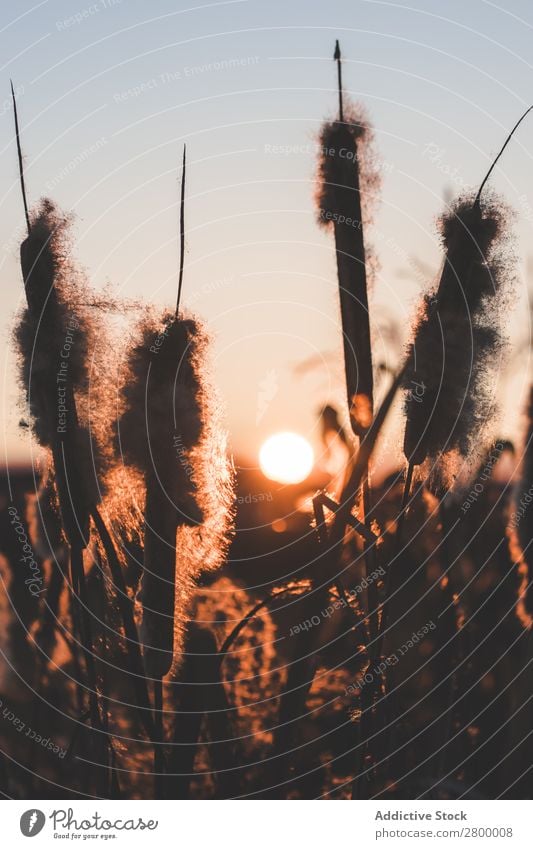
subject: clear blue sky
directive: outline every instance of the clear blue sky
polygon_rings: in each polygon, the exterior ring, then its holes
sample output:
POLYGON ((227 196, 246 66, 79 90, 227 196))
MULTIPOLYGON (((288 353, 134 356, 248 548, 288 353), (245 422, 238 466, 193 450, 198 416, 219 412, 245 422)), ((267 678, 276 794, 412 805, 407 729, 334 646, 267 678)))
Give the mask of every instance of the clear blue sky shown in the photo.
MULTIPOLYGON (((405 332, 423 283, 408 259, 414 257, 430 269, 428 284, 440 261, 434 225, 447 191, 478 182, 511 125, 533 98, 533 8, 524 0, 507 0, 504 6, 482 0, 413 3, 337 0, 321 3, 298 0, 236 0, 218 3, 123 0, 47 0, 35 4, 24 2, 2 5, 0 30, 0 204, 2 312, 2 412, 9 460, 29 457, 28 438, 17 433, 17 390, 8 336, 22 294, 17 252, 24 222, 18 187, 8 78, 17 86, 30 200, 47 193, 76 214, 76 251, 98 288, 109 282, 124 295, 171 304, 176 290, 178 166, 183 142, 188 144, 187 257, 184 300, 209 321, 215 335, 216 376, 227 411, 233 448, 253 458, 261 441, 275 429, 295 429, 314 439, 316 407, 339 394, 339 367, 328 356, 318 370, 301 379, 292 368, 308 356, 339 350, 335 265, 330 237, 316 227, 313 205, 314 145, 322 119, 336 112, 335 69, 331 58, 336 37, 342 42, 345 88, 368 107, 384 169, 382 197, 370 236, 381 263, 373 288, 373 319, 392 314, 405 332)), ((524 125, 492 181, 517 211, 516 231, 521 275, 512 332, 529 334, 526 268, 533 223, 533 121, 524 125)), ((503 425, 505 433, 517 433, 521 398, 530 376, 526 355, 507 383, 509 401, 503 425)))

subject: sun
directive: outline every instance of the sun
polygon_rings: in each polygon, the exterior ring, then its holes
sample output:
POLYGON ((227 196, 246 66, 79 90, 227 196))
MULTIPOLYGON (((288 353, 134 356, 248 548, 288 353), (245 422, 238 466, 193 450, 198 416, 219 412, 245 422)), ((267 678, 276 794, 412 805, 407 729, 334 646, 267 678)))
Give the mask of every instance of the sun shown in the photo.
POLYGON ((272 480, 287 484, 296 484, 306 479, 312 470, 314 462, 314 454, 310 443, 303 437, 295 433, 287 432, 282 432, 273 435, 266 440, 261 447, 259 454, 260 467, 265 476, 272 480))

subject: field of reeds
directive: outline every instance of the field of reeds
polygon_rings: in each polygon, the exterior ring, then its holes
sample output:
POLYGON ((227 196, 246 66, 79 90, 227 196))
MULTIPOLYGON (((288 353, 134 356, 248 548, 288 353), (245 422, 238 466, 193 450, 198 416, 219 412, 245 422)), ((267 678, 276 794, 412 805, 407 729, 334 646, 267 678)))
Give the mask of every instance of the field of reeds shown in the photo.
MULTIPOLYGON (((491 170, 479 176, 478 190, 452 198, 437 221, 443 257, 439 276, 428 283, 413 320, 408 345, 386 369, 373 351, 370 251, 365 235, 373 203, 380 191, 372 128, 364 105, 351 103, 344 92, 342 54, 337 42, 332 66, 338 85, 336 116, 321 126, 315 197, 317 225, 328 233, 336 258, 345 406, 338 410, 316 398, 324 450, 343 456, 341 471, 329 479, 313 473, 301 483, 276 488, 257 470, 236 468, 227 448, 221 406, 210 370, 210 333, 202 318, 188 311, 184 251, 187 233, 187 157, 183 150, 176 301, 165 309, 97 290, 74 256, 71 216, 48 197, 29 203, 24 170, 24 147, 13 93, 19 176, 26 228, 20 247, 20 277, 9 284, 23 288, 25 303, 14 321, 12 341, 18 360, 22 428, 30 430, 40 455, 38 473, 5 473, 2 482, 0 554, 1 585, 0 792, 6 798, 476 799, 531 798, 533 611, 530 564, 533 553, 533 394, 521 445, 500 438, 497 430, 497 379, 507 352, 506 327, 517 272, 510 242, 513 213, 491 188, 491 170), (375 449, 400 405, 404 441, 385 480, 373 474, 375 449), (117 344, 115 322, 128 328, 117 344)), ((503 158, 525 113, 500 143, 503 158)))

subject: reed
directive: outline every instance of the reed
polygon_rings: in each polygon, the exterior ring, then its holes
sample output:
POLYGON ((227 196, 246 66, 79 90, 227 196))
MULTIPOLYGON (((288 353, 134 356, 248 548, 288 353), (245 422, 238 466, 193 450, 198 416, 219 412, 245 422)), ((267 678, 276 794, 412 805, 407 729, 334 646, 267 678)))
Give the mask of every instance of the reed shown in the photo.
POLYGON ((422 465, 429 457, 437 474, 437 486, 450 484, 453 468, 446 464, 454 452, 465 459, 484 435, 486 420, 495 412, 490 393, 494 370, 503 346, 501 320, 508 305, 514 277, 513 259, 505 252, 510 214, 501 200, 483 193, 491 174, 517 129, 533 107, 529 107, 516 122, 483 179, 477 192, 459 197, 440 219, 439 228, 444 254, 443 265, 437 289, 425 296, 420 308, 407 358, 404 453, 409 465, 403 501, 407 503, 414 467, 422 465), (468 343, 465 357, 465 339, 468 343))
POLYGON ((186 316, 180 308, 183 281, 185 236, 184 209, 186 154, 184 148, 180 208, 180 262, 176 310, 157 316, 147 310, 137 326, 136 337, 127 353, 121 392, 121 410, 117 425, 117 438, 122 458, 143 480, 144 494, 143 567, 137 599, 142 616, 140 634, 146 673, 154 682, 156 795, 164 795, 166 784, 163 780, 164 706, 162 678, 172 669, 176 672, 182 657, 185 627, 195 579, 199 573, 219 566, 225 555, 232 522, 233 482, 226 451, 225 437, 219 421, 216 396, 209 384, 207 361, 208 336, 205 327, 195 318, 186 316))
POLYGON ((340 49, 337 41, 335 54, 339 77, 339 116, 337 120, 323 124, 320 135, 320 156, 318 174, 317 204, 319 225, 334 232, 339 290, 348 409, 353 430, 358 437, 363 436, 373 419, 373 373, 367 285, 367 267, 364 234, 363 190, 367 213, 369 196, 377 190, 377 177, 371 167, 371 154, 372 132, 362 109, 350 105, 343 94, 342 86, 340 49))
MULTIPOLYGON (((370 320, 369 315, 367 269, 368 264, 364 233, 372 201, 377 192, 379 181, 373 166, 372 145, 372 132, 363 110, 350 104, 344 94, 342 84, 342 63, 340 47, 337 40, 334 57, 337 64, 339 107, 337 120, 323 126, 320 137, 319 188, 317 198, 320 225, 333 230, 335 239, 347 401, 352 431, 359 440, 361 448, 354 468, 367 451, 363 448, 369 429, 374 423, 374 385, 370 320)), ((335 551, 342 541, 351 513, 342 503, 335 516, 327 544, 335 551)), ((368 608, 369 638, 371 643, 377 639, 379 626, 379 600, 377 586, 371 582, 368 592, 368 608)), ((368 465, 361 483, 362 501, 360 511, 369 533, 373 505, 370 484, 370 475, 368 465)), ((367 575, 377 566, 377 553, 375 543, 364 535, 364 553, 367 575)), ((349 488, 354 485, 348 469, 341 501, 347 499, 352 505, 358 493, 349 488)), ((340 562, 335 554, 326 558, 329 570, 340 562)), ((370 719, 370 709, 364 715, 370 719)))
POLYGON ((26 392, 34 434, 40 445, 46 449, 53 468, 63 526, 70 545, 84 549, 88 543, 90 505, 99 499, 95 484, 94 467, 102 463, 98 444, 88 430, 87 421, 79 420, 77 400, 88 395, 89 383, 88 351, 94 343, 94 326, 88 311, 79 305, 84 301, 85 282, 71 260, 68 233, 70 222, 49 199, 44 199, 30 217, 31 225, 30 233, 21 245, 21 263, 27 303, 16 326, 15 339, 19 355, 21 384, 26 392))
POLYGON ((138 324, 135 339, 127 354, 122 387, 122 407, 117 430, 120 451, 126 462, 144 479, 145 501, 143 570, 138 598, 142 611, 141 637, 147 674, 159 680, 168 673, 173 663, 175 645, 179 661, 188 606, 195 578, 200 572, 218 567, 224 558, 232 526, 233 477, 227 455, 225 435, 221 426, 216 394, 210 384, 207 359, 209 339, 205 326, 196 318, 186 316, 180 308, 184 271, 186 150, 184 146, 182 168, 180 214, 180 260, 176 309, 173 313, 166 311, 158 317, 147 311, 138 324))
MULTIPOLYGON (((145 495, 144 560, 139 598, 143 613, 141 632, 147 675, 160 678, 169 671, 173 660, 176 571, 176 537, 178 526, 199 526, 203 519, 201 499, 194 476, 191 453, 203 436, 204 427, 201 370, 206 343, 205 333, 198 321, 174 317, 174 313, 165 313, 159 322, 147 316, 138 327, 138 337, 128 354, 122 392, 123 410, 118 423, 118 435, 123 458, 144 476, 145 495)), ((181 578, 185 586, 189 580, 187 564, 183 564, 181 578)))
MULTIPOLYGON (((428 485, 441 499, 439 506, 443 538, 440 550, 443 572, 447 577, 443 589, 447 610, 454 610, 456 597, 449 576, 451 566, 447 536, 451 531, 443 498, 461 469, 474 458, 479 457, 489 438, 488 427, 495 414, 494 379, 505 344, 502 327, 514 280, 513 260, 507 250, 509 211, 498 197, 483 194, 487 181, 518 126, 528 113, 529 108, 515 124, 476 192, 459 197, 439 220, 439 230, 444 253, 443 265, 436 288, 424 296, 407 356, 404 385, 406 422, 403 448, 407 463, 402 500, 395 533, 393 561, 399 558, 403 540, 404 524, 416 468, 423 466, 428 485)), ((380 649, 387 631, 392 562, 387 571, 385 598, 378 642, 380 649)), ((451 674, 446 711, 443 716, 445 740, 450 736, 455 676, 451 674)), ((396 719, 394 710, 387 731, 389 742, 396 719)), ((391 744, 387 742, 385 746, 387 757, 391 744)), ((438 772, 442 774, 442 757, 438 772)))
POLYGON ((506 239, 506 215, 500 203, 493 200, 475 204, 470 196, 460 199, 441 220, 440 227, 445 254, 444 264, 437 291, 425 296, 408 357, 406 413, 404 453, 412 465, 419 466, 429 459, 442 467, 444 456, 455 452, 466 459, 485 432, 487 419, 492 411, 491 391, 494 371, 503 347, 501 321, 512 279, 512 269, 502 252, 506 239), (423 388, 418 395, 412 390, 415 386, 423 388))
MULTIPOLYGON (((100 364, 100 347, 97 343, 97 325, 91 310, 95 303, 86 276, 74 261, 70 232, 71 218, 60 211, 50 199, 43 199, 33 213, 28 212, 16 100, 13 93, 13 102, 20 177, 28 234, 21 246, 21 263, 27 303, 16 326, 15 340, 19 356, 21 381, 26 392, 35 436, 44 450, 48 498, 57 497, 62 529, 69 547, 70 565, 70 584, 73 620, 80 636, 89 684, 89 699, 92 725, 100 731, 102 726, 98 698, 90 607, 87 593, 83 553, 89 542, 91 516, 96 523, 116 585, 125 589, 112 540, 97 509, 101 495, 105 493, 104 481, 109 473, 109 453, 106 398, 108 394, 101 381, 92 381, 91 365, 95 359, 100 364)), ((121 604, 130 670, 134 676, 141 720, 150 736, 149 702, 143 675, 132 609, 124 592, 121 604)), ((104 734, 107 749, 111 749, 110 738, 104 734)), ((99 781, 106 777, 99 771, 99 781)))

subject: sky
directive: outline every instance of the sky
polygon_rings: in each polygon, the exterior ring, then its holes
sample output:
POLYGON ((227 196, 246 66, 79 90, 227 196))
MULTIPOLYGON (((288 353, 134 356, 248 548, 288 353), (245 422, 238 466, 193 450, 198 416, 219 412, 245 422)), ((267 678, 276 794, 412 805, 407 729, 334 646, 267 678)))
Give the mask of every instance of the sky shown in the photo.
MULTIPOLYGON (((169 306, 175 301, 179 255, 177 235, 180 164, 183 142, 187 142, 187 243, 183 303, 207 321, 213 336, 213 365, 233 449, 245 464, 254 465, 262 441, 277 430, 296 430, 318 447, 317 410, 326 402, 342 400, 341 348, 335 258, 331 235, 317 227, 314 203, 317 140, 322 120, 335 116, 337 101, 333 43, 339 38, 344 59, 344 87, 353 100, 363 102, 374 129, 381 185, 367 237, 377 261, 372 283, 371 316, 378 352, 391 321, 405 341, 419 296, 434 280, 441 258, 435 222, 450 197, 479 182, 512 125, 533 99, 533 7, 525 0, 506 0, 505 7, 485 0, 403 3, 380 0, 331 0, 327 4, 300 0, 231 0, 211 3, 123 0, 46 0, 34 3, 3 4, 0 20, 0 269, 3 312, 0 330, 1 415, 4 435, 2 464, 28 461, 35 447, 17 425, 23 412, 10 339, 14 320, 23 298, 17 250, 24 231, 9 88, 11 77, 17 93, 30 202, 46 194, 74 215, 75 254, 97 289, 110 286, 117 294, 169 306)), ((524 123, 495 172, 492 184, 514 209, 518 276, 509 328, 516 347, 526 344, 502 374, 501 434, 515 438, 522 432, 521 411, 530 380, 528 291, 533 251, 533 119, 524 123)), ((388 347, 393 367, 399 363, 400 348, 388 347)), ((121 327, 117 351, 128 331, 121 327)))

